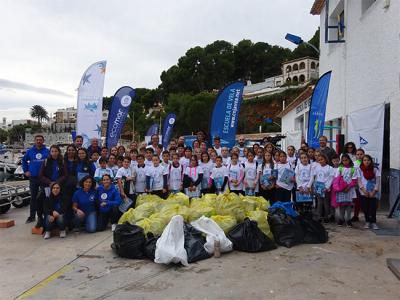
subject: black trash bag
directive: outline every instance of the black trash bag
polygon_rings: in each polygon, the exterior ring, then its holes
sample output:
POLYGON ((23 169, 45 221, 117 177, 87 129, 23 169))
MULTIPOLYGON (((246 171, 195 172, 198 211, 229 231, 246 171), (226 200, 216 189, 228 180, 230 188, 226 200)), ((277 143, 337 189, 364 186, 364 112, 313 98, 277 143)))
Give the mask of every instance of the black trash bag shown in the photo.
POLYGON ((235 250, 247 252, 259 252, 272 250, 277 248, 274 242, 260 230, 256 221, 253 221, 248 218, 246 218, 243 223, 238 224, 229 232, 227 236, 231 241, 235 250))
POLYGON ((204 245, 206 240, 202 233, 189 224, 185 223, 184 226, 184 247, 187 253, 188 264, 197 261, 206 259, 212 256, 205 250, 204 245))
POLYGON ((286 214, 284 210, 278 208, 269 212, 268 217, 268 222, 272 233, 277 244, 289 248, 298 244, 303 243, 304 239, 304 234, 303 227, 300 221, 296 218, 294 218, 286 214))
POLYGON ((144 246, 144 250, 145 256, 151 260, 154 260, 155 258, 156 245, 158 238, 154 237, 155 236, 151 233, 148 233, 146 242, 144 246))
POLYGON ((328 232, 326 231, 324 226, 319 222, 315 220, 309 215, 304 215, 306 216, 300 218, 301 223, 303 227, 304 235, 304 243, 313 244, 326 243, 328 240, 328 232))
POLYGON ((138 226, 127 223, 117 225, 113 234, 113 238, 114 242, 112 247, 120 257, 135 259, 140 259, 144 257, 144 246, 146 241, 144 232, 142 228, 138 226))

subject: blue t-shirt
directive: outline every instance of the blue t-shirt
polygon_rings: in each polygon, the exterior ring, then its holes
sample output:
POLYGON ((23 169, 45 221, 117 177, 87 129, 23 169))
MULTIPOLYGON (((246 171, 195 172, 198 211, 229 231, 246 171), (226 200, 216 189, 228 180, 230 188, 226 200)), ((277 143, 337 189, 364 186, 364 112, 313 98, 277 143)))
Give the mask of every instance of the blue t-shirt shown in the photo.
POLYGON ((94 190, 90 190, 89 192, 85 192, 82 188, 79 188, 74 194, 72 198, 73 203, 76 203, 79 209, 83 211, 86 214, 88 214, 96 211, 95 201, 96 191, 94 190))
POLYGON ((103 185, 99 185, 96 191, 96 200, 99 205, 99 212, 106 213, 112 210, 113 206, 118 206, 121 204, 122 200, 120 196, 120 194, 117 190, 114 185, 110 185, 109 189, 105 189, 103 185), (106 202, 106 203, 105 207, 100 205, 102 202, 106 202))

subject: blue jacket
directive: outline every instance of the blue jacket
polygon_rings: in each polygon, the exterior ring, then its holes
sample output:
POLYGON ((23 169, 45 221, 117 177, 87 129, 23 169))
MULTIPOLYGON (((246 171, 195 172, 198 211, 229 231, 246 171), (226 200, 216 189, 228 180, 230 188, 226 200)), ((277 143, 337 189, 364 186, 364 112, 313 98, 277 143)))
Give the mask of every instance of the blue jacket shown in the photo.
POLYGON ((49 155, 49 149, 44 146, 40 149, 38 149, 34 146, 27 150, 22 160, 22 167, 24 172, 30 171, 32 177, 36 177, 39 176, 40 170, 43 162, 49 155))
POLYGON ((122 200, 118 191, 113 184, 107 191, 102 185, 99 185, 96 192, 96 201, 98 204, 100 214, 101 213, 106 213, 111 211, 113 207, 114 206, 118 206, 121 204, 122 200), (105 206, 103 206, 99 205, 103 202, 107 202, 105 206))

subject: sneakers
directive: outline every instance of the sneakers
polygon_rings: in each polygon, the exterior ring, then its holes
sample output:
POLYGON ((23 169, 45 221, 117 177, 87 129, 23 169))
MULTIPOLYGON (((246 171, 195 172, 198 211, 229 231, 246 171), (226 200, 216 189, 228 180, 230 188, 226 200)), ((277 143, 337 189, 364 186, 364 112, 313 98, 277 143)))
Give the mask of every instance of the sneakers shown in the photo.
POLYGON ((50 239, 51 237, 51 232, 50 231, 46 231, 44 237, 44 239, 50 239))
POLYGON ((344 222, 343 220, 339 220, 337 223, 338 226, 343 226, 344 222))
POLYGON ((359 221, 359 217, 358 216, 354 216, 351 218, 351 222, 358 222, 359 221))
POLYGON ((117 224, 112 224, 111 227, 111 231, 114 232, 116 228, 117 224))
POLYGON ((365 223, 364 228, 365 229, 369 229, 370 227, 370 223, 366 222, 368 223, 365 223))
POLYGON ((346 222, 346 226, 348 227, 352 227, 353 226, 351 221, 350 220, 346 222))
POLYGON ((379 228, 376 223, 372 223, 371 225, 373 230, 379 230, 379 228))
POLYGON ((59 233, 60 238, 65 238, 66 236, 66 232, 67 231, 64 230, 60 231, 60 235, 59 233))
POLYGON ((35 217, 28 217, 25 223, 26 223, 26 224, 35 222, 35 217))

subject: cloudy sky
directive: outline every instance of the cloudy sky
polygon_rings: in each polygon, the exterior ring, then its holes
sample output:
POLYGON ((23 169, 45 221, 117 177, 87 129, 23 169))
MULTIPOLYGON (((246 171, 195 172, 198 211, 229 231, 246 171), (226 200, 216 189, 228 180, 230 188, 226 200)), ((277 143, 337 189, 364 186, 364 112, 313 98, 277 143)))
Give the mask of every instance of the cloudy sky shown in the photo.
POLYGON ((266 42, 292 48, 291 44, 284 39, 284 35, 288 32, 300 35, 306 40, 312 37, 319 23, 318 17, 311 16, 309 12, 314 0, 183 0, 148 0, 144 1, 132 0, 63 0, 1 0, 0 9, 0 118, 7 117, 8 123, 13 119, 29 118, 29 107, 35 104, 43 105, 51 114, 57 109, 69 106, 76 106, 76 89, 83 72, 92 62, 107 59, 107 68, 104 95, 111 96, 121 85, 154 88, 160 83, 160 73, 174 64, 191 47, 199 45, 204 46, 216 40, 221 39, 234 43, 244 39, 266 42))

